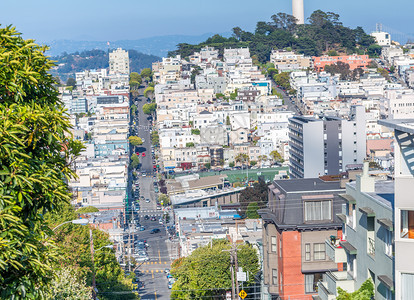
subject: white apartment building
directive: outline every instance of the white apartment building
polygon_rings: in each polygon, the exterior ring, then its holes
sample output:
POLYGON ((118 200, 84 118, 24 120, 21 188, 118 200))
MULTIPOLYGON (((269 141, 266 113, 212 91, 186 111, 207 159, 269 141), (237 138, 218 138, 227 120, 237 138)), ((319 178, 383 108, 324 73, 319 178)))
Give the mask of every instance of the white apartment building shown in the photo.
POLYGON ((385 91, 385 96, 387 100, 388 116, 389 119, 409 119, 414 118, 414 91, 411 89, 402 89, 400 90, 389 90, 385 91))
POLYGON ((390 46, 391 44, 391 36, 389 33, 381 31, 375 31, 377 32, 372 32, 371 35, 372 36, 374 37, 378 45, 383 46, 390 46))
POLYGON ((120 48, 119 48, 109 53, 109 66, 110 74, 114 74, 118 73, 123 74, 129 74, 130 72, 129 61, 129 57, 128 52, 120 48))

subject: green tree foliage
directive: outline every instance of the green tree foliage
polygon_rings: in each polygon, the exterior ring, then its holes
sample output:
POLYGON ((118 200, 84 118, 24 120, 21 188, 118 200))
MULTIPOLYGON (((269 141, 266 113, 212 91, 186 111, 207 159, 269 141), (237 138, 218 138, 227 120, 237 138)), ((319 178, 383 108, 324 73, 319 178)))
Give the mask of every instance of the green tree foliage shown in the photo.
MULTIPOLYGON (((230 255, 228 251, 231 247, 229 242, 225 240, 214 240, 212 244, 207 246, 196 249, 191 255, 175 260, 172 265, 171 273, 177 279, 173 286, 171 297, 173 299, 201 299, 210 298, 223 299, 227 290, 231 290, 230 255)), ((249 272, 249 280, 243 284, 247 288, 254 283, 254 276, 259 272, 258 255, 255 249, 249 245, 238 245, 238 264, 245 272, 249 272)))
POLYGON ((99 209, 93 206, 84 206, 86 207, 82 207, 77 210, 76 209, 76 213, 80 214, 89 213, 99 212, 99 209))
POLYGON ((131 145, 136 146, 142 145, 143 143, 141 138, 136 136, 130 136, 128 139, 131 144, 131 145))
POLYGON ((145 97, 149 98, 153 96, 154 92, 154 88, 152 87, 147 87, 144 91, 144 97, 145 97))
POLYGON ((204 166, 206 169, 210 169, 211 167, 211 163, 205 163, 204 166))
POLYGON ((339 74, 341 80, 355 80, 359 78, 363 73, 363 71, 361 68, 357 68, 351 71, 350 68, 349 64, 338 61, 336 64, 326 65, 324 69, 327 72, 333 74, 331 75, 338 74, 339 74))
POLYGON ((267 185, 263 180, 259 179, 259 181, 252 186, 254 187, 248 187, 242 191, 241 191, 240 195, 240 199, 241 211, 242 215, 246 215, 248 205, 253 202, 257 203, 258 207, 261 208, 265 208, 267 203, 268 190, 268 186, 267 185))
POLYGON ((156 103, 148 103, 144 104, 142 108, 144 113, 144 114, 148 114, 149 115, 156 111, 157 106, 156 103))
POLYGON ((187 148, 190 148, 195 146, 196 145, 192 142, 187 142, 186 145, 187 148))
POLYGON ((158 145, 159 147, 159 135, 157 131, 153 131, 151 134, 151 140, 153 145, 157 147, 158 145))
POLYGON ((131 164, 130 164, 132 168, 136 168, 140 163, 140 162, 139 158, 137 154, 133 153, 131 156, 131 164))
POLYGON ((141 77, 144 78, 151 78, 152 74, 152 70, 149 68, 145 68, 143 69, 142 69, 141 73, 141 77))
POLYGON ((54 79, 48 72, 54 64, 44 54, 48 47, 36 45, 33 40, 24 40, 14 27, 0 28, 0 111, 0 287, 0 299, 36 299, 45 295, 49 281, 53 278, 52 263, 57 258, 55 249, 46 236, 51 233, 44 221, 44 214, 57 209, 70 198, 66 181, 74 175, 71 164, 82 148, 81 142, 72 139, 70 131, 71 125, 64 111, 64 107, 59 101, 54 79))
MULTIPOLYGON (((95 228, 92 231, 95 253, 95 262, 94 266, 96 274, 96 284, 98 291, 97 295, 99 299, 111 300, 132 299, 138 299, 138 296, 132 293, 132 285, 130 280, 126 279, 124 273, 116 259, 115 254, 113 249, 104 248, 98 251, 101 247, 111 244, 108 234, 95 228)), ((92 283, 92 262, 90 249, 89 226, 83 226, 71 224, 66 224, 60 227, 52 238, 59 247, 59 258, 56 264, 55 268, 66 267, 74 267, 78 273, 80 278, 84 278, 89 287, 92 283)), ((71 205, 67 204, 58 212, 55 212, 46 216, 49 226, 52 228, 64 222, 78 218, 78 214, 71 205)))
POLYGON ((200 130, 196 128, 197 129, 191 129, 191 134, 194 135, 200 135, 200 130))
POLYGON ((284 90, 288 90, 291 88, 289 78, 290 78, 289 75, 291 73, 285 72, 281 72, 281 73, 274 75, 274 77, 273 78, 277 85, 278 85, 284 89, 284 90))
POLYGON ((135 115, 137 111, 137 106, 134 104, 132 104, 131 107, 131 115, 135 115))
POLYGON ((92 298, 92 292, 91 287, 87 286, 85 278, 81 277, 78 270, 72 267, 68 266, 66 267, 57 269, 55 272, 55 275, 50 285, 50 289, 48 290, 45 298, 48 300, 88 300, 92 298))
POLYGON ((249 47, 254 64, 263 64, 269 61, 270 54, 272 49, 277 48, 282 49, 289 48, 300 53, 311 56, 318 56, 330 50, 334 50, 338 52, 355 53, 364 53, 371 45, 375 44, 375 39, 369 35, 360 27, 353 29, 344 26, 339 20, 339 15, 331 12, 325 12, 318 10, 313 12, 309 19, 309 24, 304 24, 297 27, 294 17, 288 14, 280 13, 271 16, 271 22, 257 22, 256 28, 254 33, 245 31, 238 27, 233 28, 233 37, 227 38, 217 35, 212 36, 204 42, 197 45, 192 45, 184 43, 178 45, 177 50, 169 53, 169 57, 179 54, 183 57, 187 57, 197 51, 206 46, 213 46, 219 50, 219 54, 222 55, 225 48, 249 47))
POLYGON ((229 167, 232 168, 236 165, 235 164, 234 162, 229 162, 229 167))
POLYGON ((163 205, 165 206, 170 204, 170 200, 169 196, 164 194, 160 194, 158 197, 158 199, 162 204, 163 205))
POLYGON ((257 161, 253 160, 251 162, 250 160, 250 165, 253 166, 257 165, 257 161))
POLYGON ((283 159, 279 152, 275 150, 274 150, 269 153, 269 154, 273 161, 276 162, 283 162, 283 159))
POLYGON ((230 126, 231 125, 230 116, 228 116, 230 115, 226 116, 226 125, 230 126))
POLYGON ((246 212, 246 217, 250 219, 256 219, 260 218, 260 217, 257 211, 258 211, 259 207, 257 202, 252 202, 248 204, 246 212))
POLYGON ((386 69, 382 68, 377 68, 377 72, 383 76, 386 80, 390 81, 390 77, 389 73, 386 69))
POLYGON ((244 164, 249 162, 249 156, 247 154, 243 153, 239 153, 237 156, 236 154, 235 161, 239 163, 244 164))
POLYGON ((76 80, 73 78, 71 77, 67 79, 66 84, 66 85, 71 87, 74 88, 76 87, 76 80))
POLYGON ((238 96, 238 92, 237 89, 232 93, 230 93, 230 99, 232 100, 236 100, 237 96, 238 96))
POLYGON ((358 290, 352 293, 349 293, 339 287, 338 288, 338 295, 336 299, 339 300, 366 300, 373 299, 374 295, 374 285, 372 281, 373 280, 367 279, 361 286, 358 290))
POLYGON ((268 68, 267 70, 267 74, 273 78, 274 75, 278 74, 278 70, 274 68, 268 68))
POLYGON ((130 75, 129 85, 130 85, 131 92, 136 92, 133 94, 137 94, 137 92, 139 88, 142 83, 142 80, 141 75, 140 75, 136 72, 131 72, 130 75))

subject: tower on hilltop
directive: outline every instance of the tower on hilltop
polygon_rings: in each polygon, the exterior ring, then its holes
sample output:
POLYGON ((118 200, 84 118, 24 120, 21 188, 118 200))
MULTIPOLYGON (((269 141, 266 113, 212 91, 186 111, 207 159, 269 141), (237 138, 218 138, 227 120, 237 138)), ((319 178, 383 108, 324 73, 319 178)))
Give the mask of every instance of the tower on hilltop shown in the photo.
POLYGON ((292 14, 297 20, 297 24, 304 24, 304 1, 302 0, 292 0, 292 14))

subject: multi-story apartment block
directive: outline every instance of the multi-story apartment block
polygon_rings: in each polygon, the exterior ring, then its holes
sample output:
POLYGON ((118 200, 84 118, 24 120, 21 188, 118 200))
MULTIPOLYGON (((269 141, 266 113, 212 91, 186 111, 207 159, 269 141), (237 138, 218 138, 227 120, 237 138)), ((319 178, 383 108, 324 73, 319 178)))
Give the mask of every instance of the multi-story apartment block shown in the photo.
POLYGON ((321 300, 336 299, 338 286, 348 292, 355 292, 367 279, 371 279, 375 287, 375 299, 386 300, 394 300, 394 256, 393 251, 394 229, 393 215, 394 185, 393 181, 385 181, 381 180, 376 182, 374 177, 370 177, 368 173, 368 162, 364 162, 364 174, 355 176, 357 180, 346 184, 346 193, 340 195, 346 203, 341 214, 337 214, 343 222, 343 235, 337 237, 326 236, 325 246, 327 250, 327 256, 335 262, 346 264, 346 270, 328 272, 319 284, 318 294, 321 300))
POLYGON ((326 56, 316 57, 317 56, 312 57, 313 63, 313 65, 316 71, 323 71, 325 66, 328 65, 335 64, 338 62, 342 62, 347 64, 350 66, 350 70, 355 70, 353 69, 360 68, 364 69, 370 64, 371 60, 368 55, 360 55, 338 56, 330 56, 324 55, 326 56))
POLYGON ((290 160, 291 176, 294 178, 310 178, 324 175, 325 174, 334 175, 346 171, 347 164, 358 164, 362 163, 366 153, 365 114, 365 110, 363 106, 353 106, 347 119, 343 119, 336 117, 325 117, 321 119, 310 117, 295 116, 289 120, 289 144, 290 150, 289 154, 290 160))
POLYGON ((291 51, 279 50, 272 50, 270 58, 270 62, 274 64, 276 69, 280 72, 286 71, 285 72, 297 70, 302 69, 306 69, 311 67, 312 61, 310 57, 306 57, 302 54, 297 54, 291 51))
POLYGON ((123 74, 129 74, 130 70, 129 63, 129 57, 128 52, 120 48, 119 48, 108 54, 110 55, 109 56, 109 66, 110 74, 114 74, 118 73, 123 74))
POLYGON ((374 31, 376 32, 372 32, 371 35, 372 36, 375 38, 377 44, 381 46, 390 46, 391 44, 391 36, 389 33, 381 31, 374 31))
POLYGON ((341 212, 344 200, 337 195, 345 192, 339 181, 324 181, 318 178, 305 179, 275 180, 269 187, 267 208, 258 211, 264 221, 263 238, 263 271, 264 281, 273 299, 310 299, 317 294, 317 285, 327 271, 342 271, 342 264, 336 263, 327 256, 325 242, 326 236, 341 236, 342 224, 336 214, 341 212))
POLYGON ((388 116, 389 119, 409 119, 414 118, 414 91, 411 89, 399 89, 395 90, 385 90, 385 96, 387 100, 388 116))
POLYGON ((414 252, 414 203, 412 200, 412 189, 414 182, 414 163, 412 159, 414 144, 414 119, 407 119, 403 120, 379 120, 380 124, 394 129, 394 134, 395 138, 394 147, 395 167, 394 171, 395 185, 394 211, 395 239, 394 251, 395 255, 395 300, 405 300, 412 299, 414 292, 414 260, 411 259, 414 252))

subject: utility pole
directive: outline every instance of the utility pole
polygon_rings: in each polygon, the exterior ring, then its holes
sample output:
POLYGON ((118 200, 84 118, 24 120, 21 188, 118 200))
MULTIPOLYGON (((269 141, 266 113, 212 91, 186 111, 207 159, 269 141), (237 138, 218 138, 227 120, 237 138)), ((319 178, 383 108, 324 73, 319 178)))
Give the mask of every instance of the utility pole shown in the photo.
POLYGON ((233 256, 234 255, 230 254, 231 263, 230 264, 230 268, 232 284, 232 298, 233 300, 237 300, 235 292, 235 284, 234 279, 233 262, 233 256))
POLYGON ((236 289, 237 295, 236 299, 238 299, 239 291, 239 287, 237 275, 237 272, 239 272, 238 263, 237 250, 238 250, 235 244, 233 244, 233 248, 235 259, 236 278, 235 283, 236 281, 236 289))
POLYGON ((95 300, 96 300, 96 285, 95 274, 94 257, 94 250, 93 239, 92 230, 90 227, 90 247, 91 251, 92 269, 92 298, 95 300))

